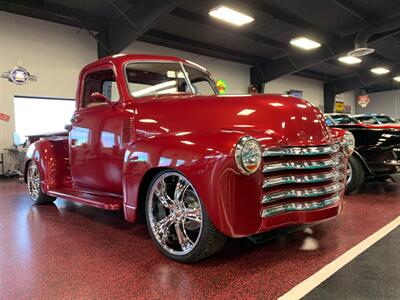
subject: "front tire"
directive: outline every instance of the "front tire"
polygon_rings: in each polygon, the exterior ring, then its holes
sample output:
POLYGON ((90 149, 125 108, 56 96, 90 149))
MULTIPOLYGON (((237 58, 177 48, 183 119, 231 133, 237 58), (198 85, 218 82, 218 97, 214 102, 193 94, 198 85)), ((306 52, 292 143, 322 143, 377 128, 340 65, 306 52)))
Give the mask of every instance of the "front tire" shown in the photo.
POLYGON ((225 244, 226 237, 216 229, 209 218, 207 213, 201 200, 194 188, 187 178, 177 172, 170 170, 165 170, 156 175, 150 185, 147 195, 145 208, 147 225, 153 241, 161 252, 165 256, 176 261, 184 263, 192 263, 207 257, 218 251, 225 244))
POLYGON ((360 188, 364 181, 365 177, 365 172, 363 167, 359 159, 353 155, 349 157, 347 169, 347 173, 346 190, 346 194, 350 194, 355 192, 360 188))
POLYGON ((31 160, 28 164, 27 171, 27 181, 28 191, 34 205, 35 204, 48 204, 53 202, 57 199, 54 197, 49 196, 43 193, 41 187, 41 180, 39 170, 37 165, 35 161, 31 160))

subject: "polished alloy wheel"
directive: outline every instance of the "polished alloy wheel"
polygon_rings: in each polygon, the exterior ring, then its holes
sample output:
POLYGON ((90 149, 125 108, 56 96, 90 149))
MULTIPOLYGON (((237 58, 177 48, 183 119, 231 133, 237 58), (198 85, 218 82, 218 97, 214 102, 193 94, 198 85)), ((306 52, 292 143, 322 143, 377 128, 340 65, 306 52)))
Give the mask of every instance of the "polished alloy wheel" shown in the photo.
POLYGON ((349 161, 347 164, 347 175, 346 186, 348 186, 352 180, 353 172, 352 167, 349 161))
POLYGON ((39 198, 40 186, 40 177, 38 168, 35 162, 31 161, 28 166, 27 181, 28 191, 33 201, 35 201, 39 198))
POLYGON ((152 186, 149 195, 147 211, 147 217, 153 234, 156 240, 163 249, 174 255, 184 255, 190 253, 196 246, 199 240, 202 230, 203 224, 203 217, 200 199, 192 185, 184 176, 176 172, 165 172, 159 177, 158 177, 152 186))

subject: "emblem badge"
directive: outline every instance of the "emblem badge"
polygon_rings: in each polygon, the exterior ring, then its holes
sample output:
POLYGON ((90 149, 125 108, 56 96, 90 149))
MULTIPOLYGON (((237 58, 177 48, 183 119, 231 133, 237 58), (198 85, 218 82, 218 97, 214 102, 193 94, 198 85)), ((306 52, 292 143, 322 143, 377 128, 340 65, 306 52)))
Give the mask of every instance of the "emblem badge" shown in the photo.
POLYGON ((37 77, 33 75, 30 74, 25 68, 21 66, 21 62, 19 60, 17 66, 7 72, 1 73, 1 77, 9 80, 9 81, 18 85, 22 85, 27 83, 29 81, 37 81, 37 77))

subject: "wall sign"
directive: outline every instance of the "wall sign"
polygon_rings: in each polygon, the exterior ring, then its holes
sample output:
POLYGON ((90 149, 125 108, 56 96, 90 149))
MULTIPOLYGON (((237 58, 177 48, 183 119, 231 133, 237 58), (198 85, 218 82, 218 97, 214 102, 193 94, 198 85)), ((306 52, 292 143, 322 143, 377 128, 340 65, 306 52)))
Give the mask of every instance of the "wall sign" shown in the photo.
POLYGON ((19 61, 18 60, 18 64, 12 69, 7 72, 1 73, 1 77, 9 80, 9 81, 18 85, 22 85, 28 83, 28 81, 37 81, 37 77, 33 75, 30 74, 26 69, 21 66, 21 62, 19 61))
POLYGON ((10 120, 10 116, 6 114, 0 112, 0 120, 2 121, 9 122, 10 120))
POLYGON ((227 85, 225 81, 221 79, 220 79, 216 81, 216 85, 217 89, 218 90, 220 94, 225 94, 227 89, 227 85))
POLYGON ((358 104, 362 107, 364 108, 365 107, 369 104, 370 100, 368 95, 366 94, 364 95, 360 95, 358 98, 358 104))

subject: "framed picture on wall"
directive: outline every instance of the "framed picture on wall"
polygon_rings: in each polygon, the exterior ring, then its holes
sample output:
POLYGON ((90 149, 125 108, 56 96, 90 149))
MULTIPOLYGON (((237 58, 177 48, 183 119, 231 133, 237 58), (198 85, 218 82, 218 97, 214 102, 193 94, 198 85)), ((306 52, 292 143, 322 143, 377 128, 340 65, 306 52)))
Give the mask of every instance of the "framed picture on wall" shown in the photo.
POLYGON ((302 99, 303 95, 303 91, 298 90, 294 90, 293 89, 289 90, 288 94, 294 97, 296 97, 302 99))

